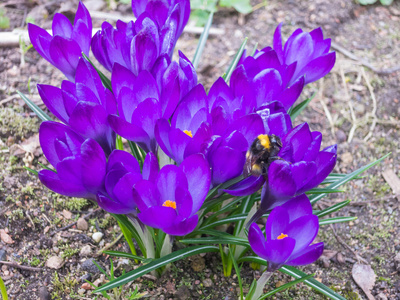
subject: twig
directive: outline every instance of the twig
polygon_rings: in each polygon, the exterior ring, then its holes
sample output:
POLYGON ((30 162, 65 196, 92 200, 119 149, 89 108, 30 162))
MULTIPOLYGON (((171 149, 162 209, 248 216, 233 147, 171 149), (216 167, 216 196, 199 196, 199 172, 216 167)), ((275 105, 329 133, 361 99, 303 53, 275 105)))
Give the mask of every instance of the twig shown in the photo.
POLYGON ((368 264, 368 262, 363 258, 359 255, 358 255, 356 251, 354 250, 348 245, 343 240, 340 236, 338 236, 332 224, 330 224, 330 228, 331 228, 334 235, 336 239, 342 246, 346 248, 351 252, 353 253, 353 254, 356 258, 359 263, 360 261, 366 264, 368 264))
POLYGON ((25 213, 28 218, 32 224, 34 229, 36 229, 35 225, 27 210, 25 210, 25 213))
POLYGON ((40 268, 32 267, 25 266, 10 262, 2 261, 0 261, 0 264, 8 265, 8 266, 21 269, 25 270, 34 271, 41 271, 44 269, 40 268))
MULTIPOLYGON (((63 227, 56 230, 51 233, 50 232, 50 236, 53 236, 58 232, 68 229, 78 223, 77 222, 77 221, 74 222, 68 225, 63 227)), ((98 211, 102 209, 100 208, 98 208, 93 211, 89 213, 82 217, 85 219, 89 217, 98 211)))
POLYGON ((327 106, 323 100, 324 82, 324 78, 322 78, 320 82, 319 95, 319 100, 322 107, 329 122, 331 129, 332 136, 335 137, 335 127, 333 119, 331 114, 327 106))
POLYGON ((101 255, 103 252, 109 249, 115 245, 121 238, 123 236, 122 232, 114 241, 109 244, 108 244, 97 252, 96 255, 97 256, 101 255))
POLYGON ((363 76, 365 80, 373 102, 373 108, 371 114, 373 118, 372 124, 371 124, 369 133, 365 136, 364 141, 367 141, 372 135, 372 133, 376 125, 377 115, 376 117, 377 105, 377 101, 372 87, 368 78, 367 77, 363 68, 361 68, 362 76, 363 76))
POLYGON ((364 66, 370 69, 374 72, 383 75, 388 75, 394 72, 396 72, 400 70, 400 65, 395 66, 391 68, 385 69, 378 69, 371 65, 370 63, 363 60, 358 57, 343 47, 339 45, 332 41, 331 46, 332 48, 340 52, 351 59, 355 60, 359 62, 364 66))
POLYGON ((2 105, 12 100, 17 98, 18 96, 18 94, 15 94, 11 96, 4 99, 0 101, 0 105, 2 105))

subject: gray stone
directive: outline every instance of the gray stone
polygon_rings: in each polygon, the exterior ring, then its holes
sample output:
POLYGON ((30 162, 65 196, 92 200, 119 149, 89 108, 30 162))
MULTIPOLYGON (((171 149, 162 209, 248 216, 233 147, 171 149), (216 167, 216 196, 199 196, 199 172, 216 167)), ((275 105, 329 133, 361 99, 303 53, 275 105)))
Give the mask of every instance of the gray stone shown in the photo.
POLYGON ((190 291, 187 286, 184 285, 179 288, 174 296, 174 300, 175 299, 183 300, 192 299, 190 291))
POLYGON ((80 252, 80 256, 86 257, 84 256, 90 256, 92 254, 92 250, 90 246, 91 245, 86 245, 83 247, 82 248, 80 252))
POLYGON ((213 285, 213 281, 209 278, 207 278, 203 280, 203 283, 204 287, 212 287, 213 285))
POLYGON ((56 256, 52 256, 47 260, 46 265, 49 268, 54 269, 58 269, 62 267, 64 263, 64 260, 60 257, 56 256))
POLYGON ((87 221, 83 218, 79 218, 77 222, 77 228, 78 230, 87 231, 88 229, 88 225, 87 221))
POLYGON ((91 281, 92 277, 90 273, 88 273, 80 277, 80 281, 83 283, 87 281, 85 280, 90 281, 91 281))
POLYGON ((388 300, 387 296, 385 294, 381 293, 379 293, 376 297, 377 300, 388 300))
POLYGON ((81 266, 82 270, 86 271, 92 274, 96 274, 100 272, 100 271, 96 265, 95 264, 93 259, 91 258, 84 261, 81 266))
POLYGON ((46 287, 43 286, 39 288, 39 299, 42 300, 51 300, 51 296, 49 292, 46 287))
POLYGON ((4 261, 6 260, 6 256, 7 254, 6 250, 2 249, 0 249, 0 261, 4 261))

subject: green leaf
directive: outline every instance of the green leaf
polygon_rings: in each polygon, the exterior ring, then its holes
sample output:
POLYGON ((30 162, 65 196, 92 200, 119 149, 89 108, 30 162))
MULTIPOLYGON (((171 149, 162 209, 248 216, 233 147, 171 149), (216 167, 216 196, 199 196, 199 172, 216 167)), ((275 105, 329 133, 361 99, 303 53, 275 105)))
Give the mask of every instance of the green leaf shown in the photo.
POLYGON ((24 94, 17 90, 17 92, 24 101, 33 112, 43 121, 52 121, 52 119, 41 109, 24 94))
POLYGON ((358 2, 362 5, 366 5, 373 4, 378 1, 376 0, 358 0, 358 2))
MULTIPOLYGON (((121 226, 121 223, 132 236, 136 241, 142 253, 143 254, 147 253, 146 250, 146 248, 143 242, 135 228, 129 220, 125 215, 113 214, 111 214, 117 221, 121 226)), ((122 226, 121 229, 122 231, 122 226)))
MULTIPOLYGON (((346 300, 345 298, 339 295, 320 282, 312 278, 304 280, 304 283, 319 292, 333 300, 346 300)), ((297 279, 303 278, 308 275, 293 267, 289 266, 283 266, 278 270, 297 279)), ((259 257, 253 256, 249 256, 238 259, 238 263, 245 262, 253 262, 258 264, 267 266, 269 264, 265 260, 259 257)))
POLYGON ((32 169, 28 167, 24 166, 25 169, 31 173, 37 176, 38 176, 38 171, 32 169))
POLYGON ((232 74, 238 63, 245 49, 245 48, 248 38, 246 37, 242 43, 232 62, 223 77, 226 82, 228 83, 232 74))
POLYGON ((251 5, 249 0, 220 0, 219 5, 222 7, 232 7, 236 9, 239 13, 246 14, 250 13, 253 9, 251 5))
POLYGON ((292 286, 302 282, 311 278, 316 274, 310 274, 285 284, 263 295, 262 297, 258 298, 258 300, 262 300, 267 298, 268 297, 273 295, 278 292, 282 291, 291 287, 292 286))
POLYGON ((153 260, 151 262, 125 274, 110 282, 96 289, 94 292, 100 292, 108 290, 113 288, 118 287, 132 281, 150 272, 166 265, 174 262, 200 253, 217 252, 219 251, 219 248, 215 246, 199 245, 196 246, 185 248, 171 253, 161 258, 153 260))
POLYGON ((328 189, 320 188, 315 188, 306 192, 306 194, 319 194, 336 193, 341 193, 345 192, 344 190, 332 189, 326 188, 328 189))
POLYGON ((247 247, 249 246, 249 243, 247 239, 231 236, 220 236, 218 237, 204 237, 200 238, 184 239, 179 242, 181 242, 185 244, 222 244, 235 245, 239 245, 247 247))
POLYGON ((89 57, 82 53, 83 58, 87 60, 95 69, 99 75, 104 87, 105 87, 112 92, 113 92, 112 89, 111 80, 100 71, 92 62, 89 58, 89 57))
POLYGON ((358 218, 356 217, 337 217, 333 218, 330 218, 319 220, 319 225, 321 226, 331 224, 347 222, 356 220, 358 218))
POLYGON ((216 221, 205 225, 200 227, 199 230, 208 229, 206 228, 211 228, 225 224, 229 223, 238 222, 246 219, 247 217, 247 213, 243 214, 238 214, 224 218, 225 219, 220 219, 216 221))
MULTIPOLYGON (((384 159, 390 155, 392 153, 388 153, 379 159, 345 176, 339 179, 330 185, 326 188, 331 190, 335 189, 353 179, 365 171, 379 163, 384 159)), ((321 199, 327 194, 323 193, 313 197, 310 197, 310 201, 312 205, 321 199)))
POLYGON ((350 203, 350 200, 346 200, 346 201, 341 202, 334 205, 316 213, 314 214, 316 215, 320 218, 337 211, 346 206, 350 203))
POLYGON ((302 112, 315 96, 316 94, 315 92, 313 95, 299 104, 293 108, 291 108, 289 114, 291 118, 292 122, 294 122, 295 118, 302 112))
POLYGON ((0 290, 2 297, 3 300, 8 300, 8 297, 5 285, 1 277, 0 278, 0 290))
POLYGON ((104 251, 103 253, 107 255, 115 256, 116 257, 121 257, 136 260, 141 261, 144 263, 148 263, 155 259, 142 257, 139 256, 124 252, 118 251, 104 251))
POLYGON ((212 12, 211 12, 208 18, 208 20, 200 37, 198 44, 192 63, 195 69, 197 69, 202 54, 207 40, 209 35, 209 31, 211 27, 214 13, 212 12))
POLYGON ((241 299, 243 299, 243 289, 242 282, 240 274, 240 268, 239 268, 237 263, 235 259, 232 251, 230 247, 229 246, 229 250, 230 258, 234 267, 238 280, 238 282, 240 290, 241 299))
POLYGON ((380 3, 383 5, 387 6, 392 4, 393 2, 393 0, 380 0, 380 3))

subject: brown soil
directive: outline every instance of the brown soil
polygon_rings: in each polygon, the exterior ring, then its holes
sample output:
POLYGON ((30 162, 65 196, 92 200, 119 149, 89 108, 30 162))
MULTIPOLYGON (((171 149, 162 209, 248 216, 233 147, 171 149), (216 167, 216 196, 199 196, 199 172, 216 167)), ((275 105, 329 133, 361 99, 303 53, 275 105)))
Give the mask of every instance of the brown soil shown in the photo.
MULTIPOLYGON (((338 51, 336 67, 325 79, 308 86, 303 94, 302 99, 317 91, 317 95, 296 122, 308 121, 312 129, 323 132, 325 145, 338 143, 339 159, 335 172, 350 172, 390 152, 390 156, 379 165, 365 173, 363 178, 354 181, 344 187, 345 193, 332 195, 319 202, 321 208, 350 198, 352 204, 335 215, 340 216, 358 216, 357 221, 321 227, 319 239, 326 243, 327 255, 333 256, 302 269, 308 274, 315 273, 316 278, 348 299, 365 299, 365 295, 353 281, 351 273, 353 265, 357 261, 354 251, 369 263, 378 277, 371 293, 378 299, 400 299, 400 275, 393 257, 400 253, 399 201, 381 175, 384 170, 392 170, 399 175, 400 71, 387 74, 374 72, 362 65, 361 60, 367 61, 377 69, 389 69, 400 62, 400 2, 396 1, 389 7, 379 5, 361 6, 352 1, 342 0, 333 1, 313 0, 296 0, 268 1, 268 5, 246 16, 240 16, 233 10, 221 9, 215 15, 213 26, 226 30, 225 34, 209 37, 199 68, 199 80, 208 87, 225 71, 244 38, 249 36, 248 49, 252 49, 257 41, 261 47, 271 45, 274 28, 280 22, 284 22, 283 33, 286 38, 298 27, 308 30, 321 26, 326 37, 331 37, 335 43, 356 55, 360 60, 353 60, 338 51), (332 230, 348 245, 339 243, 332 230)), ((23 165, 40 170, 39 162, 46 163, 37 142, 38 119, 17 96, 16 90, 22 91, 39 104, 42 104, 36 88, 37 83, 60 85, 63 75, 40 57, 33 48, 25 54, 25 65, 21 65, 21 54, 18 47, 0 49, 0 229, 5 229, 14 243, 0 242, 0 249, 7 252, 1 259, 23 265, 38 267, 41 271, 23 270, 2 264, 0 274, 7 287, 10 299, 50 299, 48 293, 55 299, 103 299, 87 291, 81 296, 78 292, 84 282, 81 277, 87 273, 81 267, 86 258, 78 253, 82 247, 89 245, 93 251, 88 257, 92 257, 109 271, 109 260, 104 256, 95 257, 95 253, 120 234, 119 228, 109 215, 100 210, 89 217, 89 231, 79 231, 75 226, 52 235, 54 231, 75 221, 79 217, 97 208, 93 205, 77 199, 73 200, 58 196, 42 186, 35 176, 25 172, 23 165), (46 267, 46 261, 52 256, 65 257, 63 266, 56 270, 46 267), (97 230, 105 234, 99 246, 88 236, 97 230)), ((125 289, 125 293, 137 286, 141 292, 148 292, 152 299, 238 299, 238 283, 236 275, 229 278, 223 277, 220 259, 216 254, 208 254, 202 257, 184 260, 171 267, 170 271, 159 280, 152 277, 141 278, 125 289)), ((1 4, 10 20, 11 30, 23 25, 26 16, 49 14, 49 19, 36 18, 36 24, 48 27, 53 14, 60 9, 60 1, 5 0, 1 4)), ((303 284, 276 295, 276 299, 325 299, 303 284)), ((198 37, 185 32, 177 47, 190 58, 194 55, 198 37)), ((260 274, 244 264, 241 275, 246 289, 260 274)), ((268 289, 292 280, 287 275, 277 274, 271 280, 268 289)), ((121 238, 112 249, 129 252, 129 248, 121 238)), ((123 269, 130 270, 134 266, 126 265, 124 261, 115 259, 114 263, 119 266, 117 274, 123 269)), ((63 11, 75 11, 75 0, 63 4, 63 11)), ((128 5, 118 4, 117 13, 129 14, 128 5)), ((98 273, 92 276, 91 282, 102 278, 98 273)), ((97 20, 94 25, 99 27, 101 20, 97 20)))

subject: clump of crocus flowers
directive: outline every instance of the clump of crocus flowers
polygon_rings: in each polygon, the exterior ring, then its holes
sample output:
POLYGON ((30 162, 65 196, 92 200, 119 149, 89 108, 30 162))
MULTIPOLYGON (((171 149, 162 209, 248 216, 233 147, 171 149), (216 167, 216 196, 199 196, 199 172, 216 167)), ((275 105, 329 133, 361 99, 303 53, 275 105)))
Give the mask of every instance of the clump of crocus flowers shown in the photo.
POLYGON ((268 272, 272 272, 284 265, 302 265, 314 262, 322 253, 324 243, 312 244, 319 228, 318 217, 313 215, 310 202, 304 193, 318 186, 332 171, 336 162, 336 145, 320 150, 322 138, 321 132, 311 131, 307 122, 295 126, 292 122, 290 112, 306 85, 323 77, 331 70, 335 62, 335 52, 329 52, 330 40, 324 39, 320 28, 307 33, 298 28, 284 44, 281 35, 281 23, 274 34, 273 48, 267 47, 248 57, 244 51, 228 82, 220 76, 207 92, 197 80, 196 70, 189 59, 180 51, 176 62, 171 59, 175 45, 188 20, 190 12, 189 0, 132 0, 132 9, 137 21, 124 22, 118 21, 115 28, 106 22, 92 38, 92 24, 89 12, 81 1, 73 25, 64 16, 57 14, 53 21, 53 36, 35 25, 29 24, 29 34, 33 45, 40 55, 65 74, 67 80, 63 81, 60 88, 43 84, 38 85, 39 93, 47 107, 62 123, 46 121, 41 124, 39 132, 43 153, 54 168, 40 171, 39 178, 45 186, 61 195, 91 199, 109 213, 126 215, 133 223, 150 227, 176 237, 188 235, 202 224, 200 213, 205 202, 228 194, 239 197, 251 195, 261 190, 261 200, 257 212, 250 218, 248 235, 250 246, 256 254, 268 261, 268 272), (244 173, 246 155, 256 137, 272 135, 280 139, 281 147, 276 159, 267 165, 267 171, 258 176, 244 173), (108 86, 88 57, 90 46, 97 61, 112 74, 108 86), (269 211, 264 234, 255 222, 269 211), (217 191, 213 198, 206 199, 210 191, 217 191), (121 137, 128 141, 124 146, 121 137), (127 149, 129 144, 132 154, 127 149))

